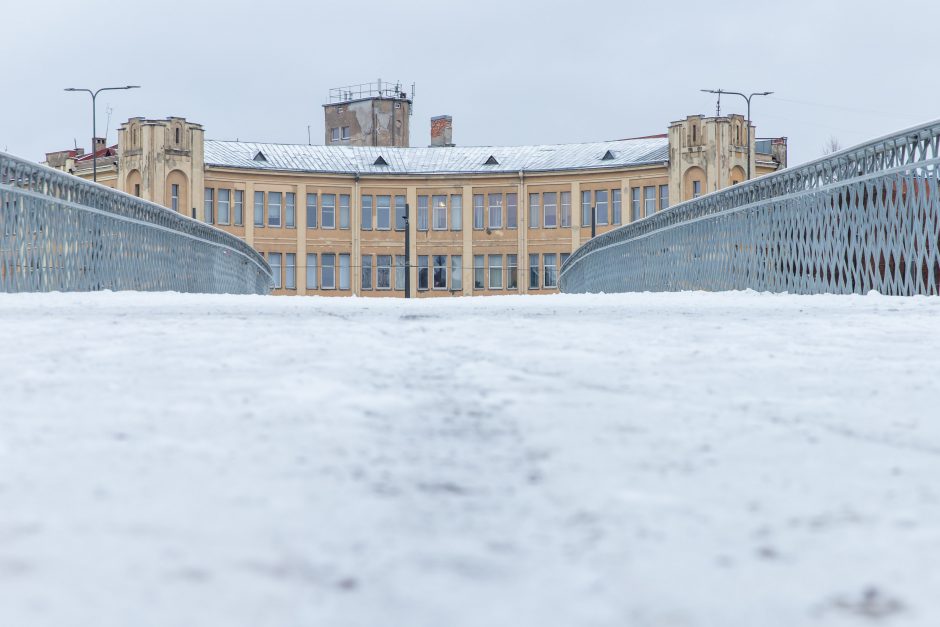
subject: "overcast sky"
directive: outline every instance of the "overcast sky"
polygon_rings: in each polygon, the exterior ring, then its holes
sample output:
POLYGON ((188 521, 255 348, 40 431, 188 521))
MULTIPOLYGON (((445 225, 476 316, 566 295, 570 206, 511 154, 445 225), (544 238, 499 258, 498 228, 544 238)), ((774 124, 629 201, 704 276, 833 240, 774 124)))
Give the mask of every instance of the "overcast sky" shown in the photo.
MULTIPOLYGON (((140 84, 140 91, 103 93, 99 98, 99 129, 102 134, 112 108, 107 138, 114 142, 118 125, 130 117, 182 116, 204 125, 209 138, 306 144, 309 124, 316 144, 323 141, 322 105, 331 87, 382 79, 417 85, 410 144, 421 147, 429 143, 429 117, 443 113, 454 116, 454 141, 461 145, 482 145, 578 142, 621 138, 665 132, 669 122, 694 113, 714 114, 714 97, 699 92, 703 88, 777 92, 754 102, 753 115, 759 136, 788 136, 791 165, 818 157, 830 135, 846 146, 939 117, 936 42, 940 3, 935 0, 656 1, 450 0, 337 1, 295 0, 153 0, 149 2, 104 0, 4 1, 1 52, 5 76, 0 104, 0 150, 40 161, 46 151, 89 145, 91 118, 89 96, 62 92, 62 88, 140 84)), ((728 98, 722 102, 724 113, 744 112, 744 100, 728 98)))

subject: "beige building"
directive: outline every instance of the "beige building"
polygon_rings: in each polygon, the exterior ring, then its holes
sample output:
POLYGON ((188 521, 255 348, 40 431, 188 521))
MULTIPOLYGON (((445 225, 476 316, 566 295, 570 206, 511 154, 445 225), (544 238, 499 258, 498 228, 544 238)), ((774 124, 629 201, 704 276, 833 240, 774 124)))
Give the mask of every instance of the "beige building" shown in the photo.
MULTIPOLYGON (((452 145, 452 121, 447 115, 433 119, 431 147, 408 147, 398 134, 374 132, 375 127, 350 123, 349 139, 344 140, 342 115, 333 104, 326 106, 326 145, 293 145, 207 140, 202 127, 179 117, 159 120, 132 118, 120 128, 116 156, 99 157, 99 181, 215 225, 245 240, 266 256, 277 277, 277 294, 402 296, 408 271, 413 295, 421 297, 556 292, 559 265, 592 234, 592 213, 598 234, 660 211, 675 203, 746 180, 748 126, 741 116, 714 117, 692 116, 671 124, 666 135, 579 144, 500 147, 461 147, 452 145), (331 124, 340 124, 339 142, 332 140, 331 124), (405 251, 405 228, 410 234, 410 250, 405 251)), ((771 172, 786 166, 786 139, 752 141, 753 177, 771 172)), ((50 153, 48 163, 91 178, 90 162, 80 166, 60 153, 50 153)), ((409 102, 401 92, 398 98, 375 98, 375 106, 409 102)), ((397 132, 399 118, 387 118, 387 128, 397 132)))

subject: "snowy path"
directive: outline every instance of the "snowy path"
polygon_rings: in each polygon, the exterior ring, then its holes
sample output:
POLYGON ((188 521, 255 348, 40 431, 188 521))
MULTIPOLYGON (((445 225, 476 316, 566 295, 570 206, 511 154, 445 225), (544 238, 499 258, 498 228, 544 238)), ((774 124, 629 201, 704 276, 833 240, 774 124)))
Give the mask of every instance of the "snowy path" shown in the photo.
POLYGON ((940 625, 940 300, 719 294, 517 297, 421 301, 121 294, 0 296, 0 626, 395 627, 929 625, 940 625))

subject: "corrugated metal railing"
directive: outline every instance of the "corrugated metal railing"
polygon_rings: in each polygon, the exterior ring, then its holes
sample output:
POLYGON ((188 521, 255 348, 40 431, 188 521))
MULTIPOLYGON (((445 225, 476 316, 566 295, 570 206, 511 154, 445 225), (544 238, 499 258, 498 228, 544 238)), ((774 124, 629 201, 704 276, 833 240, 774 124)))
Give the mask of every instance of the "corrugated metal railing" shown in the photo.
POLYGON ((236 237, 152 203, 0 152, 0 292, 127 290, 254 294, 268 294, 273 284, 270 267, 258 253, 236 237))
POLYGON ((872 290, 891 295, 940 294, 940 169, 940 120, 887 136, 806 164, 769 175, 689 201, 597 237, 578 249, 561 268, 560 289, 568 293, 601 292, 755 289, 761 291, 800 293, 865 293, 872 290))

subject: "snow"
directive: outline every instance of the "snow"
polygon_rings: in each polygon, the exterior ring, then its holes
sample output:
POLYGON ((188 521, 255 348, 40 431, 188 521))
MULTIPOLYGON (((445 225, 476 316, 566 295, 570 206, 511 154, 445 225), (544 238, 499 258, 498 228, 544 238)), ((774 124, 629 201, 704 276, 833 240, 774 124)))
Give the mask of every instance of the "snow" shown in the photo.
POLYGON ((248 297, 133 293, 0 295, 0 626, 393 626, 413 627, 937 625, 940 617, 940 422, 937 412, 940 299, 771 295, 744 292, 398 300, 248 297))

